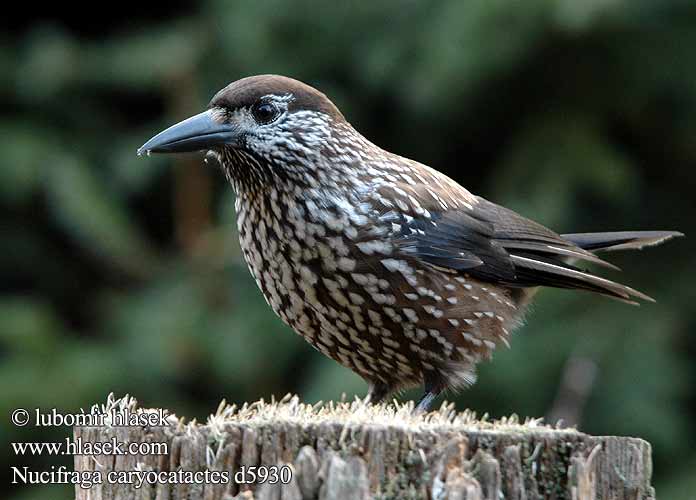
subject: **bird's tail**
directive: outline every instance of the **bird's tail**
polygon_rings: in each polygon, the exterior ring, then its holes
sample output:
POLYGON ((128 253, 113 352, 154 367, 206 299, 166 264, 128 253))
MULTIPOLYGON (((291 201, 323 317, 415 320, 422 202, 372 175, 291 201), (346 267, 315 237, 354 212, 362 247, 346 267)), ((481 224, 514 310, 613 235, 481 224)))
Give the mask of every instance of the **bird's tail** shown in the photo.
POLYGON ((624 231, 620 232, 583 233, 565 234, 561 235, 562 238, 572 243, 585 250, 593 252, 609 251, 633 249, 641 249, 645 247, 658 245, 674 237, 678 237, 683 236, 683 233, 672 231, 624 231))
MULTIPOLYGON (((634 249, 639 249, 660 244, 674 237, 684 236, 681 232, 671 231, 625 231, 620 232, 585 233, 564 234, 560 237, 592 255, 597 252, 634 249)), ((566 265, 563 269, 554 269, 551 276, 559 283, 550 282, 550 286, 556 286, 585 289, 616 298, 625 302, 635 304, 634 298, 650 301, 655 301, 648 296, 634 289, 594 275, 586 271, 581 270, 570 265, 566 265)), ((610 267, 616 267, 605 262, 600 260, 600 264, 610 267)), ((537 266, 544 264, 535 259, 533 263, 537 266)), ((582 260, 593 260, 583 256, 578 256, 582 260)), ((545 269, 536 269, 537 273, 545 269)), ((530 267, 526 262, 521 264, 530 267)))
POLYGON ((673 237, 683 236, 680 232, 666 231, 631 231, 627 232, 584 233, 560 235, 567 244, 567 248, 559 244, 546 244, 531 246, 528 242, 523 246, 516 242, 506 248, 515 264, 517 283, 523 282, 533 286, 548 286, 560 288, 582 289, 612 297, 631 304, 636 304, 635 299, 654 301, 652 298, 632 288, 596 275, 571 264, 576 260, 593 262, 602 266, 619 269, 609 263, 595 256, 595 252, 629 249, 636 249, 659 244, 673 237))

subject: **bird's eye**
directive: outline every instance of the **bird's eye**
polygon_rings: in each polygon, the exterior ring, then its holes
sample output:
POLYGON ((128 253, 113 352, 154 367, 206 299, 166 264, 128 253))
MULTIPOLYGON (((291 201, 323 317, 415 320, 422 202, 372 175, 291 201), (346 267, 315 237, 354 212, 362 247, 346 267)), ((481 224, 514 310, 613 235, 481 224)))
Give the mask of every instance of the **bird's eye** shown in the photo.
POLYGON ((262 102, 254 105, 252 112, 255 120, 260 124, 264 124, 268 123, 272 121, 276 118, 279 113, 277 108, 274 104, 266 102, 262 102))

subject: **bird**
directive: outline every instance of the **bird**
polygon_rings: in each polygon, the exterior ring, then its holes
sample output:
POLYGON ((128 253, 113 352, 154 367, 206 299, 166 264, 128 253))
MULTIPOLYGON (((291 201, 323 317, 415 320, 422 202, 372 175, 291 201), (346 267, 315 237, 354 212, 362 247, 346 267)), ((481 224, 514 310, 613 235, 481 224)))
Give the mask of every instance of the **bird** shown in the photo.
POLYGON ((509 346, 511 332, 521 324, 528 305, 540 286, 589 291, 633 304, 654 300, 637 290, 602 277, 575 264, 581 262, 616 268, 595 254, 656 245, 683 234, 676 231, 629 231, 561 234, 471 192, 441 172, 381 148, 357 131, 325 94, 300 81, 280 75, 258 75, 239 79, 216 93, 204 111, 170 127, 151 138, 137 151, 138 155, 202 151, 217 162, 234 191, 238 233, 243 256, 268 305, 288 325, 318 351, 358 374, 368 383, 367 402, 377 403, 408 388, 423 386, 424 392, 413 411, 426 413, 443 390, 459 391, 475 383, 477 363, 488 360, 499 345, 509 346))

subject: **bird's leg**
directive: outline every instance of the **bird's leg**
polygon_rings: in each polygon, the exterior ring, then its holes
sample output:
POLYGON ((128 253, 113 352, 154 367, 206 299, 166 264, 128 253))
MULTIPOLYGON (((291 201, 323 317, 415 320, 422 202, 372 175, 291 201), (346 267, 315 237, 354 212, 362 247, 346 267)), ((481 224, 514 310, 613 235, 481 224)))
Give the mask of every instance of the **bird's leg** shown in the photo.
POLYGON ((424 375, 424 385, 425 393, 418 402, 414 410, 414 414, 419 415, 428 412, 433 402, 445 388, 445 384, 441 378, 433 373, 428 371, 426 371, 424 375))
POLYGON ((391 387, 387 384, 383 382, 369 382, 369 388, 368 393, 365 399, 366 403, 377 404, 381 402, 392 392, 391 387))

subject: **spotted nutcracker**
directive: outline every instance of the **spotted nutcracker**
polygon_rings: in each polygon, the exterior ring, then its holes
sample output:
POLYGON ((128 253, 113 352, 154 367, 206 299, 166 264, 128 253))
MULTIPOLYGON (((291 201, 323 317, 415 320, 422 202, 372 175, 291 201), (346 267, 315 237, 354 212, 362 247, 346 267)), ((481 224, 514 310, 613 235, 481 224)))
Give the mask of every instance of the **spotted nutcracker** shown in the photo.
POLYGON ((632 249, 658 244, 681 233, 658 231, 558 234, 514 212, 475 195, 445 175, 422 164, 379 148, 353 128, 326 95, 296 80, 272 74, 239 79, 216 94, 205 111, 168 128, 145 143, 137 153, 205 151, 216 158, 236 194, 237 221, 243 255, 263 295, 277 315, 320 352, 356 372, 369 383, 368 399, 376 403, 398 390, 424 384, 426 390, 416 409, 426 411, 440 392, 448 388, 459 389, 474 383, 476 363, 489 357, 498 344, 507 344, 512 329, 519 325, 527 305, 539 286, 587 290, 635 304, 633 299, 652 300, 647 295, 572 265, 577 260, 613 267, 595 255, 597 251, 632 249))

